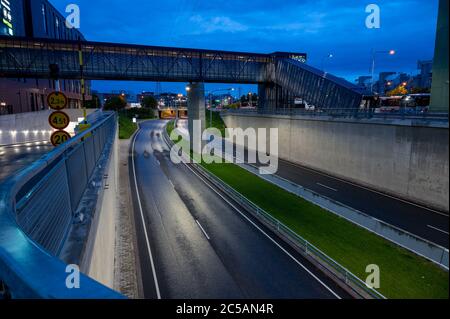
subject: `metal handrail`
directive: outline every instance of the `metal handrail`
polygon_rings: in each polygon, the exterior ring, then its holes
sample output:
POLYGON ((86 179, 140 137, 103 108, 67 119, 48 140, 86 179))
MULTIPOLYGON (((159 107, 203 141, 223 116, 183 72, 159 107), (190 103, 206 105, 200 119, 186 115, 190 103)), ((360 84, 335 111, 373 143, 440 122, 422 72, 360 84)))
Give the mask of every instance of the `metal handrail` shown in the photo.
POLYGON ((304 116, 319 117, 329 116, 330 117, 343 118, 378 119, 389 119, 396 120, 394 119, 411 120, 431 120, 449 122, 449 113, 441 112, 431 112, 409 111, 400 110, 393 112, 387 112, 377 113, 373 110, 364 110, 348 108, 344 108, 318 109, 310 110, 290 108, 280 108, 278 109, 260 109, 256 110, 248 109, 231 109, 223 110, 224 113, 237 114, 247 114, 270 115, 304 116))
MULTIPOLYGON (((191 164, 213 184, 239 203, 244 207, 247 207, 250 213, 252 213, 261 220, 270 226, 272 230, 286 238, 304 253, 316 261, 359 295, 363 297, 363 293, 375 299, 388 299, 375 289, 371 288, 363 281, 346 268, 308 241, 285 225, 277 219, 222 180, 197 163, 191 164)), ((170 146, 175 144, 171 141, 165 129, 164 130, 163 137, 170 146)))
POLYGON ((50 254, 28 237, 17 223, 15 215, 16 207, 16 196, 21 189, 36 176, 66 153, 108 122, 116 114, 112 113, 105 113, 105 117, 89 129, 71 139, 44 156, 40 159, 8 179, 0 185, 0 280, 7 289, 10 297, 15 298, 42 298, 75 299, 97 298, 104 299, 120 299, 124 297, 120 294, 104 286, 87 276, 80 274, 80 288, 69 289, 66 285, 66 281, 70 273, 66 271, 66 264, 50 254))

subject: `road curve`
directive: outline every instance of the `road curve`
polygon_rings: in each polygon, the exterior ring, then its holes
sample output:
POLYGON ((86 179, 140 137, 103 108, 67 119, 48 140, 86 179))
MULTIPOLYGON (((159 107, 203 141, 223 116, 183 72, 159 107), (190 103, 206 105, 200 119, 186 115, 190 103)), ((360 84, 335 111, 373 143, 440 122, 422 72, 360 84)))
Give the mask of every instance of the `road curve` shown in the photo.
POLYGON ((41 157, 54 148, 54 147, 47 143, 41 142, 31 142, 29 143, 18 144, 14 145, 0 146, 0 182, 4 181, 9 177, 13 175, 23 168, 29 165, 41 157))
POLYGON ((176 165, 171 162, 167 145, 163 142, 162 135, 165 121, 148 121, 143 123, 132 144, 132 153, 130 167, 130 174, 134 205, 140 266, 145 298, 182 299, 250 298, 254 299, 277 298, 319 298, 324 299, 349 298, 349 296, 315 268, 258 222, 244 217, 187 167, 183 164, 176 165))

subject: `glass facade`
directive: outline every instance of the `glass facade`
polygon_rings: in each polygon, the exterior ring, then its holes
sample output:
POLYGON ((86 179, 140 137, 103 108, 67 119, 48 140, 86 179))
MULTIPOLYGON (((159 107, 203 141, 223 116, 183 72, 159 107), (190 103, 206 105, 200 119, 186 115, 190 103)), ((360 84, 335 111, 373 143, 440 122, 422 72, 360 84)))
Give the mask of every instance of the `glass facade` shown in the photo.
POLYGON ((11 36, 15 35, 14 30, 12 11, 11 4, 9 0, 0 0, 1 21, 0 24, 0 35, 7 35, 11 36))

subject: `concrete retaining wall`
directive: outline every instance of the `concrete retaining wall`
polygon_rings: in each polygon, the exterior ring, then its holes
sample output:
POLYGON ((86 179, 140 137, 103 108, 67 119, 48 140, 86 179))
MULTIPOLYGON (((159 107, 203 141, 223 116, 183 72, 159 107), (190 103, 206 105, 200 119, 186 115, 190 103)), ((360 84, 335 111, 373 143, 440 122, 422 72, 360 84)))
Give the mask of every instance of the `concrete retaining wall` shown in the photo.
POLYGON ((449 212, 449 163, 448 158, 449 146, 448 123, 435 125, 405 121, 390 122, 383 120, 339 120, 333 119, 247 114, 222 114, 227 127, 254 128, 279 128, 279 153, 281 158, 296 163, 390 194, 434 208, 449 212))
POLYGON ((96 211, 92 222, 87 244, 82 258, 81 269, 90 277, 110 288, 115 290, 115 258, 116 230, 118 214, 118 133, 117 130, 115 139, 102 183, 102 188, 101 193, 98 199, 96 211))
MULTIPOLYGON (((15 144, 38 141, 49 140, 52 129, 48 122, 48 117, 54 111, 48 110, 43 111, 24 113, 0 116, 0 145, 6 145, 15 144)), ((63 111, 69 115, 71 123, 67 129, 68 133, 73 133, 75 126, 78 122, 79 118, 83 117, 83 109, 68 109, 63 111)), ((92 109, 87 110, 88 115, 97 110, 92 109)))

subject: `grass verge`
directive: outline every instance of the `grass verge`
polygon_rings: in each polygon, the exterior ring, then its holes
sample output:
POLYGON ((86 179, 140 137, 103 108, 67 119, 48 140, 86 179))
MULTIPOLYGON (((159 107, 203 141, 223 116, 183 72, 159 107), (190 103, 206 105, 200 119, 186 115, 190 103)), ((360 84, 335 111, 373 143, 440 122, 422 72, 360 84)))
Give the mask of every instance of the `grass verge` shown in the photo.
MULTIPOLYGON (((408 298, 445 299, 449 297, 448 287, 449 283, 448 272, 434 264, 354 224, 268 182, 234 164, 203 164, 205 168, 301 236, 363 280, 369 275, 365 271, 368 265, 375 264, 379 266, 381 282, 380 293, 389 298, 401 299, 408 298)), ((173 129, 173 124, 166 127, 169 135, 173 129)))
POLYGON ((206 128, 212 128, 210 127, 216 128, 220 130, 222 136, 226 136, 225 133, 226 126, 222 119, 220 115, 220 112, 212 112, 210 110, 206 110, 205 120, 206 122, 206 128), (211 112, 212 114, 212 120, 211 122, 210 120, 211 112), (211 124, 212 121, 212 125, 211 124))
POLYGON ((156 115, 156 110, 145 108, 136 109, 125 109, 118 112, 119 120, 119 139, 129 139, 134 133, 138 127, 136 123, 133 123, 133 118, 137 117, 136 118, 140 120, 151 119, 156 118, 155 113, 156 115))
POLYGON ((129 139, 134 133, 137 129, 137 124, 132 122, 132 118, 128 117, 127 115, 123 113, 119 113, 119 139, 129 139))

